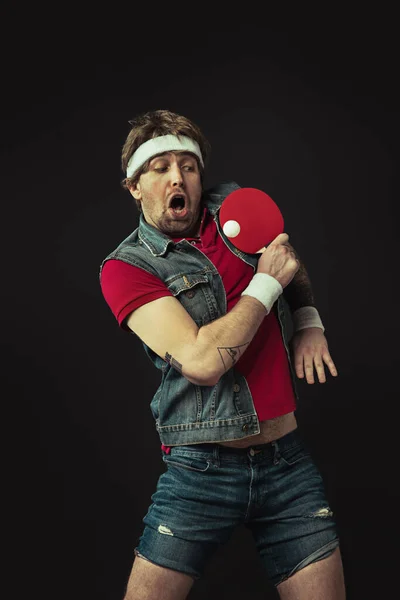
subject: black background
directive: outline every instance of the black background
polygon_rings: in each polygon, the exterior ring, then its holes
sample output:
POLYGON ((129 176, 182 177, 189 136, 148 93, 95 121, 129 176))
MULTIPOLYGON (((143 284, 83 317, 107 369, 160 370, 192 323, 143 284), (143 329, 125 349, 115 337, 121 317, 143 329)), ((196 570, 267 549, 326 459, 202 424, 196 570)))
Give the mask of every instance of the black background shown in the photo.
MULTIPOLYGON (((124 8, 83 14, 83 8, 10 9, 3 14, 1 142, 2 155, 2 424, 4 445, 3 494, 3 541, 10 584, 7 598, 24 597, 120 600, 152 491, 163 468, 149 402, 159 383, 158 375, 135 338, 120 331, 102 296, 98 282, 99 263, 137 224, 138 215, 127 193, 121 187, 120 150, 129 130, 128 120, 147 110, 165 108, 188 116, 202 128, 213 146, 205 185, 228 179, 267 191, 281 208, 289 237, 307 265, 339 378, 312 387, 301 381, 298 421, 325 478, 328 498, 338 520, 349 600, 390 598, 397 585, 399 524, 397 474, 399 331, 395 286, 398 278, 397 223, 398 210, 397 167, 399 137, 398 46, 394 15, 380 6, 379 14, 330 7, 296 15, 288 8, 285 22, 269 14, 231 14, 220 20, 203 6, 164 6, 142 7, 142 13, 124 8)), ((277 597, 263 576, 251 539, 240 529, 210 564, 205 579, 196 584, 189 598, 258 600, 277 597)))

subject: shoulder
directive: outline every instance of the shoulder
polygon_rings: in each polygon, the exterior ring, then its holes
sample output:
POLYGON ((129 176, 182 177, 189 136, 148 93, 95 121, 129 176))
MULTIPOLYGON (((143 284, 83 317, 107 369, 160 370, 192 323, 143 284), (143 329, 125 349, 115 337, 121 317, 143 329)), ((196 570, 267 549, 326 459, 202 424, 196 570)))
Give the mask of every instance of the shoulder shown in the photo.
POLYGON ((110 269, 109 272, 117 272, 120 274, 127 267, 134 267, 148 272, 153 275, 157 275, 152 262, 149 258, 148 253, 139 238, 139 228, 137 228, 127 237, 111 252, 102 260, 100 267, 100 277, 106 264, 109 264, 110 269))

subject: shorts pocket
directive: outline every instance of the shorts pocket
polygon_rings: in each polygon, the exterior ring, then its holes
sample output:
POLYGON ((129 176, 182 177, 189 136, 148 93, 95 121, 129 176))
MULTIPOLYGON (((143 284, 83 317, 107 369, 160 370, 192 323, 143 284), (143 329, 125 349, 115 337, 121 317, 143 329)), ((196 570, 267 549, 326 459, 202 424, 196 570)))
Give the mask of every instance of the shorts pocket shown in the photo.
POLYGON ((192 471, 201 472, 205 472, 209 469, 210 465, 210 461, 206 457, 199 455, 187 453, 183 454, 175 453, 172 455, 163 454, 163 460, 167 465, 169 467, 176 467, 181 468, 192 471))
POLYGON ((280 451, 280 455, 282 459, 286 464, 290 466, 295 464, 303 460, 311 458, 310 452, 301 444, 297 445, 280 451))

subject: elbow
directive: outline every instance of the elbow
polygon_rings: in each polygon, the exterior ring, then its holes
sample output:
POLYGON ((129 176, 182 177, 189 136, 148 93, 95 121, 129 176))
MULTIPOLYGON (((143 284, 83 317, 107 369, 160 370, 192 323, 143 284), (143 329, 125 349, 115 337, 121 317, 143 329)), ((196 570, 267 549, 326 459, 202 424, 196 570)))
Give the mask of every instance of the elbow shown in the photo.
POLYGON ((204 386, 213 386, 217 384, 224 372, 220 360, 219 354, 210 352, 210 344, 209 340, 206 336, 202 336, 203 328, 199 330, 198 342, 194 348, 193 353, 191 353, 189 362, 190 367, 186 376, 188 380, 197 385, 204 386))
POLYGON ((207 383, 206 383, 202 385, 214 386, 218 383, 223 373, 215 369, 209 373, 209 376, 207 380, 207 383))
POLYGON ((213 386, 217 384, 221 377, 222 373, 218 371, 215 365, 211 366, 208 366, 204 364, 197 364, 191 372, 185 376, 190 382, 196 385, 205 386, 213 386))
POLYGON ((219 376, 218 378, 211 376, 207 376, 204 374, 197 373, 199 374, 194 373, 194 374, 189 375, 185 375, 186 379, 192 383, 196 385, 203 386, 214 386, 219 380, 219 376))
POLYGON ((204 380, 204 381, 201 385, 205 386, 209 386, 213 387, 214 386, 219 382, 220 376, 216 376, 213 374, 211 374, 208 378, 204 380))

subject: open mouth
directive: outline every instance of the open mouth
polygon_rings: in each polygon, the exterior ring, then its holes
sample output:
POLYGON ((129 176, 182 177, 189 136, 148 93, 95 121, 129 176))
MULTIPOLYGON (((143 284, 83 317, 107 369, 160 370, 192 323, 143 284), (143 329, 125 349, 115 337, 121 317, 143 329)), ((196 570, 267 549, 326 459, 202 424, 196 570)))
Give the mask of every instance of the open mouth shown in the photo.
POLYGON ((173 212, 178 215, 182 214, 186 212, 185 201, 185 200, 184 196, 180 195, 175 195, 172 199, 170 203, 170 207, 173 212))

